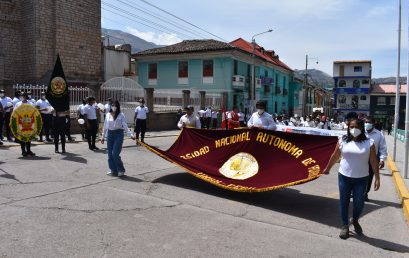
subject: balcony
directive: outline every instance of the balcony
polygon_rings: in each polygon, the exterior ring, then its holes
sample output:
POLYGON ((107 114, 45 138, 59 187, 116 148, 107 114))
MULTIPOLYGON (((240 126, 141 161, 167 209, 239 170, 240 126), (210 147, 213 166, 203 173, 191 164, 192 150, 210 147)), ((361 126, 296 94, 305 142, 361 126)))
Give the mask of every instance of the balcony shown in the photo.
POLYGON ((337 106, 337 108, 346 109, 356 109, 369 110, 369 104, 350 104, 342 103, 338 103, 337 106))

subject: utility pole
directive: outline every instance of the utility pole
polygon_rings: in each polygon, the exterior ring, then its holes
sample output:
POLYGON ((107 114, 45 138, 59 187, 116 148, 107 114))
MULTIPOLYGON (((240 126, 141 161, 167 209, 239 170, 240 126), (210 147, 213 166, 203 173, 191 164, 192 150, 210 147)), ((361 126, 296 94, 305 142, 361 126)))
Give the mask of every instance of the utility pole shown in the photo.
POLYGON ((308 77, 307 78, 308 61, 308 53, 306 56, 305 65, 305 69, 304 78, 303 87, 304 91, 303 98, 303 112, 302 116, 305 117, 309 114, 307 114, 307 109, 308 91, 307 83, 308 77))
POLYGON ((400 102, 400 88, 401 90, 400 81, 400 63, 401 43, 401 0, 399 0, 399 4, 398 25, 398 45, 397 66, 396 86, 395 101, 395 109, 394 130, 393 152, 392 158, 394 162, 395 160, 396 162, 396 153, 397 135, 397 131, 399 123, 400 102))
MULTIPOLYGON (((408 161, 409 141, 409 97, 409 90, 407 90, 406 97, 405 119, 405 142, 404 161, 404 178, 407 179, 408 177, 408 161)), ((409 65, 408 67, 408 79, 409 77, 409 65)), ((409 56, 409 50, 408 52, 408 58, 409 56)), ((409 63, 409 58, 408 60, 408 65, 409 63)), ((409 85, 408 83, 407 81, 407 85, 409 85)), ((408 19, 409 21, 409 16, 408 19)), ((409 35, 408 38, 409 40, 409 35)))

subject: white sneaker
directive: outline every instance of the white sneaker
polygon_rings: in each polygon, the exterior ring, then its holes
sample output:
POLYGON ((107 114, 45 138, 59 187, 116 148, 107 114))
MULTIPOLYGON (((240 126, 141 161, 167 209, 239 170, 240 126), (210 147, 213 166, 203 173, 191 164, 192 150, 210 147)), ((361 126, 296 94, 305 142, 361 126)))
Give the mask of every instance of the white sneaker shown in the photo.
POLYGON ((107 175, 111 176, 112 174, 112 172, 110 171, 106 173, 107 175))
POLYGON ((124 176, 125 172, 118 172, 118 177, 120 177, 124 176))

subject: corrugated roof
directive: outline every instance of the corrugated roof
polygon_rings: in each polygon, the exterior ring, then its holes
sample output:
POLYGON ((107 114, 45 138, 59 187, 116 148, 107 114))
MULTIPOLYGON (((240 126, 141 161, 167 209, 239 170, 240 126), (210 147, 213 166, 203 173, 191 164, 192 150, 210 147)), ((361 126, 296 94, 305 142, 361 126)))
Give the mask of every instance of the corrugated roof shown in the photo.
MULTIPOLYGON (((257 44, 256 43, 254 54, 259 57, 269 62, 284 68, 288 70, 293 71, 290 67, 280 60, 278 55, 275 55, 275 52, 271 50, 264 50, 264 48, 257 44)), ((239 38, 229 43, 232 45, 242 50, 251 54, 253 53, 253 47, 252 43, 245 40, 241 38, 239 38)))
MULTIPOLYGON (((373 85, 371 89, 371 94, 395 94, 396 92, 396 85, 386 84, 376 84, 378 85, 373 85)), ((407 90, 407 85, 401 85, 400 93, 402 93, 406 94, 407 90)))
POLYGON ((371 60, 343 60, 339 61, 334 61, 334 64, 339 63, 371 63, 371 60))
POLYGON ((211 51, 230 50, 236 48, 228 43, 211 39, 210 39, 208 40, 185 40, 179 43, 163 47, 151 49, 139 52, 132 56, 135 56, 157 55, 162 54, 178 54, 182 53, 203 52, 211 51))

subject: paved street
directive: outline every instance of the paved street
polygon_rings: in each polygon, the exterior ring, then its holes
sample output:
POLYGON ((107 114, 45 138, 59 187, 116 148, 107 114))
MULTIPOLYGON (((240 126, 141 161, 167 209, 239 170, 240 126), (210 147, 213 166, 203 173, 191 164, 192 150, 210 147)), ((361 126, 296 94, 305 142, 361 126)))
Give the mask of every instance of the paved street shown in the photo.
MULTIPOLYGON (((395 163, 401 174, 401 175, 405 182, 407 187, 409 188, 409 179, 405 179, 404 176, 404 149, 405 147, 403 142, 398 139, 397 138, 396 145, 396 158, 395 163)), ((389 156, 390 155, 392 159, 393 155, 394 137, 391 135, 387 135, 387 132, 385 135, 389 156)))
MULTIPOLYGON (((338 239, 340 222, 338 207, 337 167, 333 168, 330 175, 303 185, 262 193, 238 193, 218 188, 193 177, 176 166, 156 156, 142 147, 136 147, 132 141, 126 140, 122 155, 128 175, 122 179, 107 177, 107 157, 103 150, 96 152, 89 151, 86 143, 72 143, 67 146, 67 155, 55 154, 53 145, 39 145, 32 148, 38 156, 34 158, 21 158, 19 147, 0 147, 0 257, 409 257, 409 230, 403 215, 392 178, 387 170, 382 170, 381 190, 370 194, 371 202, 366 204, 362 224, 365 235, 360 237, 353 236, 346 240, 338 239)), ((176 139, 175 132, 157 133, 146 139, 149 144, 165 149, 176 139)))

